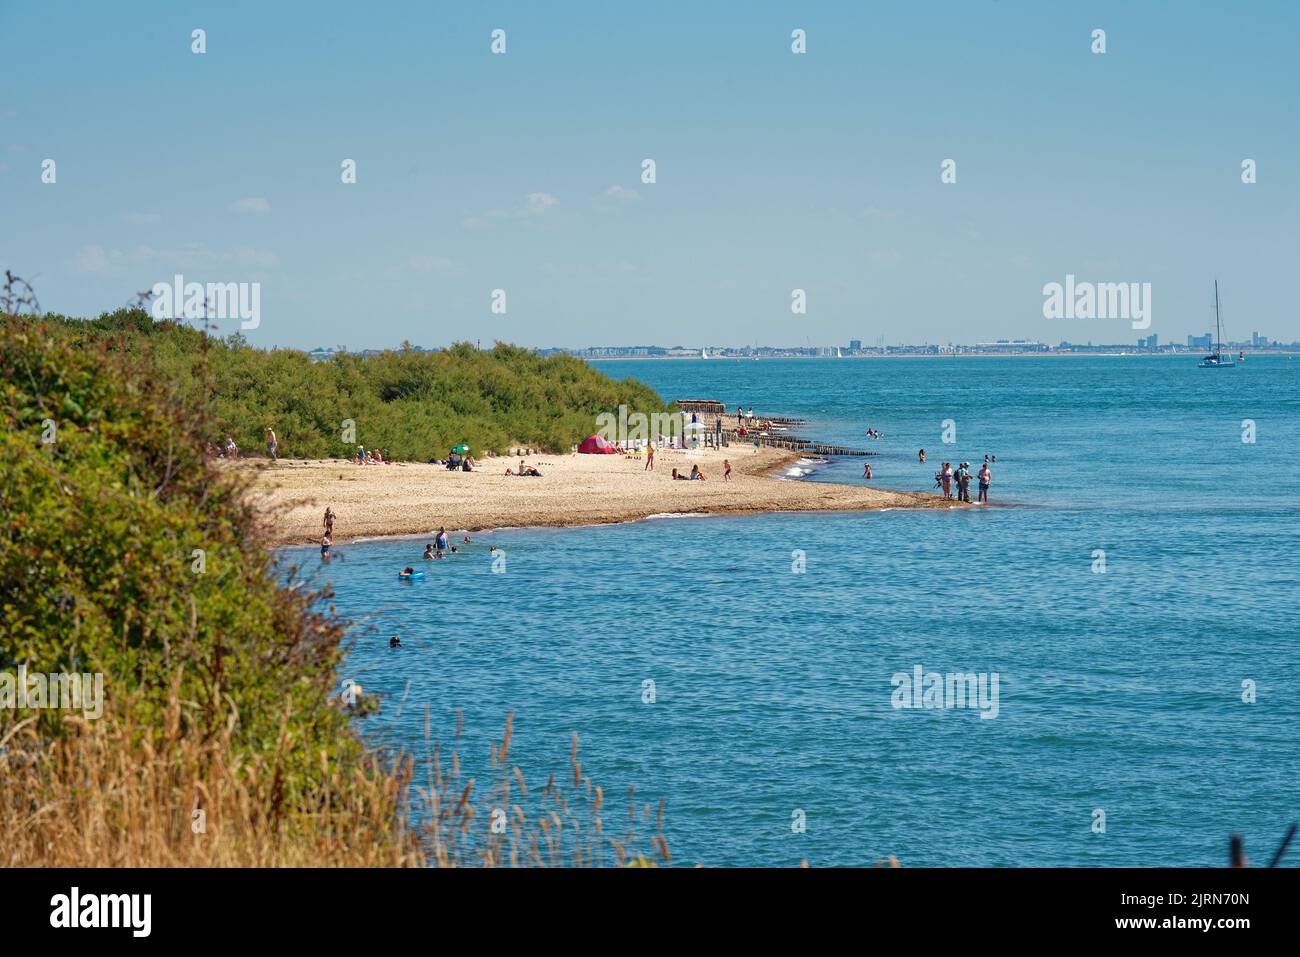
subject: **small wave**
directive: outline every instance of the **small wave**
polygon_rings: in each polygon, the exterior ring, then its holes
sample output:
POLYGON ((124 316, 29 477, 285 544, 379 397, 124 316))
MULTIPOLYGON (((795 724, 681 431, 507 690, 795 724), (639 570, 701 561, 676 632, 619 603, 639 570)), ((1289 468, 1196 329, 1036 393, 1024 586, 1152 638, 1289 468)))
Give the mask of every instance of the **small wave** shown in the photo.
POLYGON ((656 513, 646 516, 646 520, 655 519, 701 518, 709 517, 708 513, 702 512, 668 512, 666 513, 656 513))

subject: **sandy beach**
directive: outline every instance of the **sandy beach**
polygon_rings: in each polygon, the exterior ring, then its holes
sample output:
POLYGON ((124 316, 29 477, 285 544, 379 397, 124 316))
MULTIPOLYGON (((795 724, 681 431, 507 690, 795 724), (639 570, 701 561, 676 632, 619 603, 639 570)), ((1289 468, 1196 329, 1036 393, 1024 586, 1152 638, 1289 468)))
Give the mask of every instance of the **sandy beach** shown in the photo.
POLYGON ((615 455, 541 454, 525 458, 543 474, 540 478, 507 476, 505 470, 519 467, 519 458, 494 457, 482 460, 478 471, 465 473, 430 464, 357 465, 343 460, 248 460, 225 467, 252 473, 251 500, 271 523, 271 540, 277 545, 319 541, 325 506, 336 511, 335 540, 340 542, 363 537, 427 533, 442 528, 471 531, 505 527, 574 526, 632 521, 670 513, 736 514, 950 507, 956 504, 936 495, 893 492, 869 487, 787 480, 773 475, 798 456, 771 448, 733 447, 725 450, 657 451, 654 471, 644 471, 644 460, 615 455), (672 468, 688 473, 696 463, 707 477, 705 481, 672 481, 672 468), (724 483, 722 461, 729 458, 733 466, 732 481, 724 483))

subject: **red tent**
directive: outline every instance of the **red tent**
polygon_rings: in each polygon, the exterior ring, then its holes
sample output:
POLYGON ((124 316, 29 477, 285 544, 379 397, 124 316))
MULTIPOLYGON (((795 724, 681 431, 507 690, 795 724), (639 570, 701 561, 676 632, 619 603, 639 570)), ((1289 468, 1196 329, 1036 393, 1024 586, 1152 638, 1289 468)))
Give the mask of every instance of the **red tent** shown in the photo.
POLYGON ((616 448, 602 436, 598 434, 593 434, 584 439, 578 449, 578 453, 589 454, 616 454, 616 448))

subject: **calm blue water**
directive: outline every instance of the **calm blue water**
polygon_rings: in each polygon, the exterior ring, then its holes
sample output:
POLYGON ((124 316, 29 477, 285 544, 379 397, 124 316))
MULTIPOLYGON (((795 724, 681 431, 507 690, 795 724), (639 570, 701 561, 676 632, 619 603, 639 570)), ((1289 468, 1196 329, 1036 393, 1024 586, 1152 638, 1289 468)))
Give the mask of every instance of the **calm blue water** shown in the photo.
MULTIPOLYGON (((421 542, 354 543, 324 571, 310 550, 285 550, 315 580, 332 580, 341 613, 363 622, 348 671, 369 689, 389 695, 382 713, 361 726, 374 742, 423 751, 423 708, 430 706, 434 737, 451 740, 458 707, 466 717, 461 759, 483 765, 508 709, 516 714, 512 759, 533 782, 565 767, 571 731, 580 732, 585 771, 612 796, 635 784, 640 801, 667 800, 665 833, 676 863, 718 865, 865 865, 892 852, 906 865, 1221 865, 1230 832, 1242 832, 1252 860, 1266 859, 1300 810, 1300 658, 1297 635, 1300 457, 1300 360, 1255 357, 1235 369, 1198 370, 1192 358, 1073 358, 610 362, 600 366, 615 377, 635 375, 669 397, 709 397, 810 420, 802 433, 857 446, 868 423, 886 434, 873 461, 877 486, 929 490, 937 461, 997 457, 992 497, 1026 507, 987 510, 675 519, 578 530, 520 530, 491 533, 414 585, 398 585, 394 571, 419 559, 421 542), (997 672, 1000 712, 990 721, 974 710, 894 709, 890 676, 919 666, 934 672, 997 672), (491 574, 488 542, 508 551, 507 574, 491 574), (939 441, 943 419, 956 421, 956 445, 939 441), (1242 443, 1242 419, 1256 420, 1257 443, 1242 443), (791 574, 794 549, 807 554, 807 573, 791 574), (642 704, 643 680, 656 682, 657 702, 642 704), (806 812, 807 833, 791 832, 794 810, 806 812), (1106 573, 1093 573, 1094 549, 1106 551, 1106 573), (1106 833, 1092 833, 1094 809, 1105 811, 1106 833), (1242 702, 1243 680, 1256 682, 1257 701, 1242 702), (402 635, 402 651, 386 648, 391 633, 402 635)), ((861 459, 826 465, 813 478, 861 482, 861 459)))

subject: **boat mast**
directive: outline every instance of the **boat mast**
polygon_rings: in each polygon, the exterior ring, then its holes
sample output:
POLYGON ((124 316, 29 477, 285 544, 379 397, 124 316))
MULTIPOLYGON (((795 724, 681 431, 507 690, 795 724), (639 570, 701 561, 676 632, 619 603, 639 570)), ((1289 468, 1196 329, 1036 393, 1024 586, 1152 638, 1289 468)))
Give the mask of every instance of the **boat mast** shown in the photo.
POLYGON ((1215 284, 1216 324, 1216 343, 1214 351, 1217 355, 1221 350, 1221 331, 1218 288, 1216 277, 1215 284))

